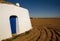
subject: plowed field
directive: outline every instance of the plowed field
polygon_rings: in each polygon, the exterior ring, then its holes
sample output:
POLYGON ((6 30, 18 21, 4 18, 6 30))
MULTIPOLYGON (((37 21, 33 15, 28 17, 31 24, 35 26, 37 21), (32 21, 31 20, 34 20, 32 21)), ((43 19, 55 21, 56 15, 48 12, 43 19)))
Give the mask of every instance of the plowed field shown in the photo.
POLYGON ((33 27, 29 32, 25 33, 26 34, 21 36, 20 34, 17 38, 16 38, 11 41, 60 41, 60 19, 58 18, 59 19, 53 18, 40 18, 38 19, 31 19, 32 27, 33 27))

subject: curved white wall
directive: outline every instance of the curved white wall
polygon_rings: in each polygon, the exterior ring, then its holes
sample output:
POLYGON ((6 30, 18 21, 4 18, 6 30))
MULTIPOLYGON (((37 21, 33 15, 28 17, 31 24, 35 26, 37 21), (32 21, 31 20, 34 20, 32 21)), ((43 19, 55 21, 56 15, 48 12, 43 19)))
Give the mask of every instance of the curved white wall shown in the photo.
POLYGON ((18 17, 18 24, 20 25, 17 25, 17 34, 20 34, 31 29, 32 29, 31 22, 30 21, 29 14, 28 10, 20 7, 14 6, 16 5, 8 4, 4 4, 0 3, 0 40, 12 37, 11 32, 10 21, 9 20, 10 16, 15 15, 18 17))

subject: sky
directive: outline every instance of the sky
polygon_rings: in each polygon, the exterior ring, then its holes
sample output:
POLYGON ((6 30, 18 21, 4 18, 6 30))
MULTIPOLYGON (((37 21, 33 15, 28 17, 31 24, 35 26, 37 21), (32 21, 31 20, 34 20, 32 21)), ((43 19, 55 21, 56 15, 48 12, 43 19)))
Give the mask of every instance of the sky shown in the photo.
POLYGON ((18 2, 19 3, 21 7, 28 9, 29 11, 30 16, 33 17, 46 18, 60 18, 60 0, 6 0, 4 1, 11 2, 14 4, 16 4, 18 2))

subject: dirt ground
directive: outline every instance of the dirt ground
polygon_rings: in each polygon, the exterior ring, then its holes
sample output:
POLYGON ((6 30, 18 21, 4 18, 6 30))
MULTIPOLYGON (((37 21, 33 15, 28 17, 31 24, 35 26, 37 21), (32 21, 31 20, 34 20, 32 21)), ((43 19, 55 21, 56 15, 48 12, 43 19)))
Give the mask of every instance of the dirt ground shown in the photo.
POLYGON ((60 18, 56 19, 58 18, 37 18, 39 19, 34 18, 36 19, 31 19, 32 26, 33 28, 26 34, 22 36, 19 36, 13 40, 11 41, 60 41, 60 18))

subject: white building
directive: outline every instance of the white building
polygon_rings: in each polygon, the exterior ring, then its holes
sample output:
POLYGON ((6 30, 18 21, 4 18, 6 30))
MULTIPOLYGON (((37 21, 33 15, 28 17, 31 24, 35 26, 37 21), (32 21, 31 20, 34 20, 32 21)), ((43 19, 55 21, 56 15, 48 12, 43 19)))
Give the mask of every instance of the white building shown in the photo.
POLYGON ((25 32, 31 29, 32 29, 32 28, 29 15, 29 11, 26 9, 21 7, 20 8, 18 2, 17 4, 19 6, 13 5, 15 4, 12 4, 8 3, 10 4, 4 3, 0 3, 0 41, 4 39, 6 39, 12 37, 11 28, 10 24, 10 20, 9 20, 11 16, 16 16, 17 17, 16 20, 16 24, 17 22, 16 27, 16 34, 20 34, 25 32))

